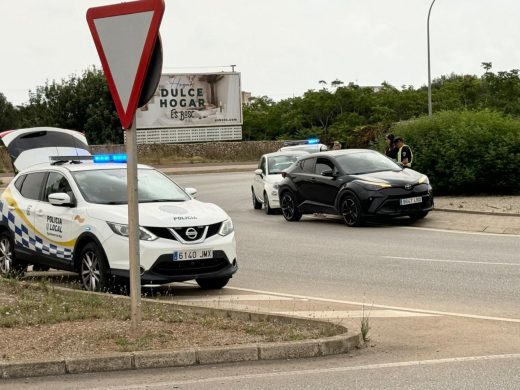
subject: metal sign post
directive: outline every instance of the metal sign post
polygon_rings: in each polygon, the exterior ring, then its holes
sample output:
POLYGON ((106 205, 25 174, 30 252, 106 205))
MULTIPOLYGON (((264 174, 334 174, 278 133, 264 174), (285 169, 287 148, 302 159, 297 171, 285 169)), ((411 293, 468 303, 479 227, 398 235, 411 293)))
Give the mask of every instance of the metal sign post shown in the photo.
POLYGON ((87 21, 95 43, 115 106, 123 128, 127 130, 127 162, 129 266, 131 307, 131 323, 133 337, 137 336, 141 322, 141 299, 140 260, 139 256, 140 239, 138 199, 137 144, 135 117, 136 108, 147 103, 153 95, 160 78, 162 67, 162 48, 159 36, 159 28, 165 8, 164 0, 141 0, 92 8, 87 11, 87 21))
POLYGON ((131 327, 134 337, 137 336, 141 323, 142 318, 141 309, 141 292, 140 269, 140 238, 139 223, 138 200, 137 160, 137 147, 136 124, 134 119, 132 124, 126 133, 127 170, 128 203, 129 251, 130 281, 131 315, 131 327))

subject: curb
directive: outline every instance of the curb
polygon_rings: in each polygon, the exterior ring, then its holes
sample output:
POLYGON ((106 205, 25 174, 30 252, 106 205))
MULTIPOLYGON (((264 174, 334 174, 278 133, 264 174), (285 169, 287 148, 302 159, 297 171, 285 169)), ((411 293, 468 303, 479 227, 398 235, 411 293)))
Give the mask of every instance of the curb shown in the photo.
POLYGON ((319 339, 291 342, 264 343, 175 350, 137 351, 138 352, 110 354, 91 357, 68 358, 49 360, 6 363, 0 363, 0 378, 6 379, 86 373, 156 368, 177 367, 264 360, 295 359, 319 357, 345 353, 362 347, 363 343, 361 334, 349 335, 345 334, 319 339))
POLYGON ((509 213, 501 212, 499 213, 491 212, 467 210, 451 209, 443 208, 439 208, 435 207, 432 211, 450 212, 454 213, 471 214, 483 215, 494 216, 503 216, 516 217, 520 217, 520 213, 509 213))
MULTIPOLYGON (((364 344, 361 333, 350 334, 344 326, 325 321, 258 312, 252 312, 185 305, 170 301, 161 301, 161 303, 170 305, 198 313, 259 322, 263 321, 288 323, 319 324, 343 330, 342 334, 323 338, 289 342, 242 344, 223 346, 192 348, 188 348, 176 350, 157 350, 113 353, 94 356, 41 360, 5 362, 0 362, 0 384, 2 379, 9 379, 31 377, 128 370, 151 368, 182 367, 212 364, 267 360, 310 358, 340 354, 361 348, 364 344)), ((91 294, 107 297, 106 293, 96 293, 80 290, 72 290, 76 293, 91 294)), ((56 290, 72 291, 66 287, 54 286, 56 290)), ((113 299, 131 299, 126 296, 114 295, 113 299)), ((145 298, 141 301, 158 302, 149 298, 145 298)))

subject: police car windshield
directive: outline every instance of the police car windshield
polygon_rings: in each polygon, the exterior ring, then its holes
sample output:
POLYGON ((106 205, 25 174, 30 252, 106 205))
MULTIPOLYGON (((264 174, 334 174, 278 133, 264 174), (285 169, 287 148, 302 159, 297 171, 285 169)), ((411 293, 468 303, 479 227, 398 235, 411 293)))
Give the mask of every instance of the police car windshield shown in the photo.
POLYGON ((296 161, 299 156, 297 155, 282 155, 278 156, 275 156, 268 158, 268 174, 279 174, 285 169, 291 166, 294 161, 296 161))
MULTIPOLYGON (((98 169, 87 171, 77 171, 72 173, 75 180, 85 200, 91 203, 102 204, 127 204, 127 173, 126 169, 98 169)), ((138 169, 138 198, 140 203, 155 202, 179 202, 191 199, 177 184, 161 173, 153 169, 138 169)))

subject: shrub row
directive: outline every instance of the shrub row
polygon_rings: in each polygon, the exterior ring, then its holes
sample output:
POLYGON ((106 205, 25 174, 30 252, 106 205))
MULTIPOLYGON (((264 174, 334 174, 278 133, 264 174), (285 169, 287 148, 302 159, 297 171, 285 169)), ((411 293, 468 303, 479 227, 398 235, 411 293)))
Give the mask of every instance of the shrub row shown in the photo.
POLYGON ((407 144, 411 146, 414 154, 413 168, 428 175, 436 193, 447 194, 520 194, 520 120, 489 111, 464 111, 460 112, 446 111, 435 114, 395 124, 391 130, 394 135, 402 136, 407 144))

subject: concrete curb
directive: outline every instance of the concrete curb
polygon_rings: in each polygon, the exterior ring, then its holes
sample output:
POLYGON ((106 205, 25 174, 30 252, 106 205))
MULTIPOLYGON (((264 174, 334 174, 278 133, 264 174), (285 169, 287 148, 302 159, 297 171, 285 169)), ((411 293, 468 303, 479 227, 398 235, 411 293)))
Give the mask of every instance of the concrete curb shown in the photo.
MULTIPOLYGON (((115 353, 91 356, 57 359, 24 361, 0 362, 0 379, 31 377, 99 372, 144 369, 149 368, 180 367, 213 364, 265 360, 292 359, 309 358, 346 353, 357 348, 361 348, 364 344, 361 333, 352 334, 348 332, 346 327, 326 321, 258 312, 252 312, 185 305, 170 301, 160 301, 159 303, 168 305, 197 313, 244 320, 262 322, 278 322, 290 324, 314 324, 337 329, 344 332, 338 335, 316 339, 288 342, 259 343, 209 347, 192 348, 175 350, 157 350, 115 353)), ((107 297, 106 293, 96 293, 80 290, 71 290, 78 293, 107 297)), ((112 295, 112 299, 131 299, 126 296, 112 295)), ((143 297, 142 301, 158 303, 158 300, 143 297)), ((67 287, 54 286, 56 290, 72 291, 67 287)))
POLYGON ((318 357, 346 353, 363 345, 361 334, 349 335, 345 334, 324 338, 292 342, 264 343, 190 349, 145 351, 112 354, 88 357, 70 358, 51 360, 0 363, 0 378, 9 379, 30 377, 86 373, 172 367, 183 367, 201 365, 263 360, 294 359, 318 357))
POLYGON ((483 215, 498 216, 520 217, 520 214, 516 213, 496 212, 477 211, 475 210, 461 210, 457 209, 439 208, 435 207, 432 211, 450 212, 454 213, 471 214, 483 215))

